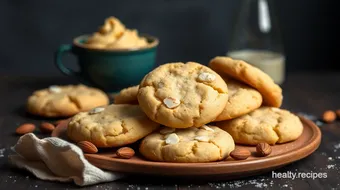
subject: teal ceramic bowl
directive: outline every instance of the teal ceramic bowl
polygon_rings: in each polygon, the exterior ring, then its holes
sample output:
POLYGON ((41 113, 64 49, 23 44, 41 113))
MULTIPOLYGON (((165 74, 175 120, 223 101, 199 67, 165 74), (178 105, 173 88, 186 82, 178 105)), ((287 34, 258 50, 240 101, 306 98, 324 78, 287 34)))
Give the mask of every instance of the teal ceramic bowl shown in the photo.
POLYGON ((61 45, 55 53, 55 64, 60 71, 66 75, 74 77, 80 80, 80 82, 90 86, 96 87, 110 93, 115 92, 127 87, 139 84, 143 77, 153 69, 155 65, 158 43, 159 45, 159 40, 155 37, 143 35, 149 43, 149 45, 145 47, 137 49, 106 50, 102 49, 93 49, 89 48, 84 45, 89 35, 83 35, 74 39, 72 44, 61 45), (79 71, 75 71, 68 68, 62 63, 62 58, 66 53, 70 53, 76 56, 79 67, 79 71))

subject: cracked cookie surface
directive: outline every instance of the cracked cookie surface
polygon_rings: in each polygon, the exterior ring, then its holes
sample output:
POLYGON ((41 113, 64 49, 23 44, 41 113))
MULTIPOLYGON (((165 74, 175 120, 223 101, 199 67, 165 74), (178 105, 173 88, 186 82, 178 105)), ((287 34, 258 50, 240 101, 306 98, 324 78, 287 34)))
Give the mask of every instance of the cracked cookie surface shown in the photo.
POLYGON ((218 72, 226 74, 233 78, 243 82, 251 86, 256 89, 262 94, 264 103, 266 106, 279 107, 281 106, 283 98, 282 93, 282 89, 275 83, 271 77, 259 69, 241 60, 234 60, 228 57, 215 57, 209 62, 209 67, 218 72))
POLYGON ((215 126, 206 126, 198 128, 177 129, 164 127, 158 131, 152 133, 143 139, 140 145, 139 151, 143 156, 152 161, 173 162, 211 162, 225 159, 235 147, 235 144, 231 136, 226 132, 215 126))
POLYGON ((262 96, 258 91, 251 87, 247 85, 230 78, 225 77, 222 73, 222 78, 226 81, 228 88, 228 102, 226 106, 222 112, 215 120, 215 121, 219 121, 228 120, 241 116, 250 112, 260 107, 262 103, 262 96))
POLYGON ((145 115, 138 105, 116 104, 112 104, 105 107, 98 112, 91 112, 93 111, 79 113, 72 118, 68 126, 67 133, 69 138, 75 142, 84 141, 89 141, 98 147, 117 147, 133 143, 147 135, 158 128, 160 125, 152 121, 145 115))
POLYGON ((178 62, 165 64, 158 67, 145 76, 140 85, 137 97, 138 97, 139 104, 145 113, 154 121, 169 127, 178 128, 199 127, 214 120, 223 110, 228 100, 228 90, 227 85, 221 77, 215 72, 206 66, 193 62, 187 62, 186 64, 178 62))
POLYGON ((301 135, 303 130, 303 126, 299 118, 295 115, 286 110, 281 109, 273 107, 263 107, 240 117, 236 118, 232 120, 217 122, 216 123, 217 126, 226 131, 231 135, 236 143, 250 145, 255 145, 259 143, 264 142, 273 145, 277 143, 283 143, 295 140, 301 135))
POLYGON ((138 93, 139 85, 137 85, 135 86, 129 87, 121 90, 118 94, 114 96, 114 103, 117 104, 138 104, 137 93, 138 93))
POLYGON ((99 89, 88 87, 84 85, 78 84, 80 85, 51 86, 48 88, 36 91, 28 98, 27 103, 27 111, 32 114, 47 117, 63 117, 72 116, 82 111, 87 111, 95 107, 107 105, 109 104, 109 99, 105 93, 99 89))

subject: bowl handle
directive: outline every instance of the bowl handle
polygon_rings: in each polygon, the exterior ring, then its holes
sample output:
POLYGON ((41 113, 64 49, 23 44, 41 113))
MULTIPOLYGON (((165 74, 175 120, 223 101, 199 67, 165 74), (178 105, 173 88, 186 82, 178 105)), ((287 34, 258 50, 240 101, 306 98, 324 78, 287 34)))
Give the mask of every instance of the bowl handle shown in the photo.
POLYGON ((73 76, 78 78, 80 73, 73 70, 66 67, 62 62, 62 57, 67 53, 72 53, 72 45, 68 44, 64 44, 66 45, 61 45, 55 53, 54 58, 54 62, 57 68, 64 74, 69 76, 73 76))

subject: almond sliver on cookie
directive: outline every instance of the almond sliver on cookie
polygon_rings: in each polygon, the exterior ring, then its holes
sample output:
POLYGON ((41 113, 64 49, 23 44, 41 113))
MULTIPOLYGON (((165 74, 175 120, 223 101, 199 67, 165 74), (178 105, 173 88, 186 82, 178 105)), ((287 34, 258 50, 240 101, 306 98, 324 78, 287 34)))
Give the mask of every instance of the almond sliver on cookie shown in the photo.
POLYGON ((163 102, 166 106, 167 107, 171 109, 176 107, 180 105, 180 100, 176 99, 177 98, 167 97, 169 98, 165 98, 163 101, 163 102))
POLYGON ((205 72, 201 73, 200 73, 198 77, 199 80, 205 82, 211 82, 215 80, 216 78, 217 77, 213 74, 205 72))
POLYGON ((177 134, 173 133, 169 135, 168 136, 165 141, 167 145, 168 144, 177 144, 179 141, 179 136, 178 138, 177 134))

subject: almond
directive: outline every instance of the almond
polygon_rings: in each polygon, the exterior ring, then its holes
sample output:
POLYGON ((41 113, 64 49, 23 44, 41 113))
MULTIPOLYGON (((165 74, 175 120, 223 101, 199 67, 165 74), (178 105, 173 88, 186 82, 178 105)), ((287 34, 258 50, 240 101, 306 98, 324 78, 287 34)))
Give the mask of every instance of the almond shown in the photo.
POLYGON ((340 109, 338 110, 336 110, 336 114, 339 120, 340 118, 340 109))
POLYGON ((46 133, 48 134, 52 133, 52 132, 55 128, 56 127, 52 124, 47 122, 43 122, 43 124, 42 122, 40 126, 40 130, 42 133, 46 133))
POLYGON ((259 143, 258 145, 257 143, 256 150, 259 156, 269 156, 267 155, 271 154, 272 150, 270 145, 267 143, 259 143))
POLYGON ((230 154, 231 157, 236 160, 244 160, 248 158, 251 154, 249 150, 244 148, 240 148, 233 150, 230 154))
POLYGON ((35 129, 35 125, 31 123, 27 123, 20 125, 16 130, 16 134, 20 135, 24 135, 24 134, 33 132, 35 129))
POLYGON ((172 97, 168 97, 164 99, 163 98, 163 102, 166 106, 167 107, 171 109, 176 107, 180 105, 181 101, 180 103, 180 100, 172 97))
POLYGON ((334 111, 329 110, 324 112, 322 117, 323 121, 325 121, 327 123, 331 123, 336 119, 336 115, 334 111))
POLYGON ((201 73, 200 73, 198 77, 199 80, 205 82, 211 82, 215 80, 216 78, 217 77, 213 74, 205 72, 201 73))
POLYGON ((93 154, 98 152, 98 150, 96 146, 92 143, 88 141, 81 141, 77 143, 78 147, 82 149, 84 153, 88 153, 93 154))
POLYGON ((126 159, 129 159, 133 157, 135 153, 135 152, 132 148, 128 147, 121 147, 123 148, 119 148, 116 153, 118 157, 126 159))

